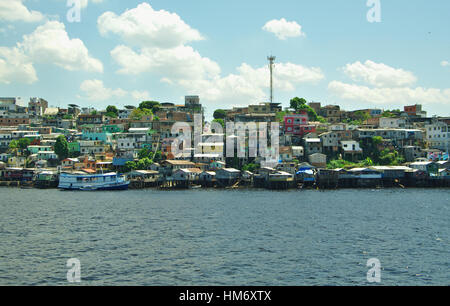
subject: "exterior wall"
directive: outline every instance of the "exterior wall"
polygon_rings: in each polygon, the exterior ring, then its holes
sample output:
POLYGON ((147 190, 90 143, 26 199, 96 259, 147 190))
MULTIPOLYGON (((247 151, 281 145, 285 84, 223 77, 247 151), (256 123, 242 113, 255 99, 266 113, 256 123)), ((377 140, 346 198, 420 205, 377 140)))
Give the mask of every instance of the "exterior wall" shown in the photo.
POLYGON ((27 135, 39 136, 37 135, 39 135, 37 131, 14 131, 11 133, 12 139, 18 139, 23 138, 27 135))
POLYGON ((105 152, 105 146, 99 141, 81 141, 79 142, 80 146, 80 153, 83 154, 87 154, 91 155, 105 152))
POLYGON ((328 132, 330 133, 327 133, 320 135, 321 141, 322 139, 322 144, 324 149, 336 151, 338 149, 339 145, 339 136, 338 134, 333 132, 328 132))
POLYGON ((50 146, 28 146, 27 149, 31 154, 37 154, 39 152, 47 152, 52 151, 52 147, 50 146))
POLYGON ((379 127, 382 128, 400 128, 405 126, 405 120, 401 118, 379 118, 379 127))
POLYGON ((56 159, 59 157, 52 151, 40 151, 42 152, 38 152, 38 159, 41 160, 45 160, 56 159))
POLYGON ((119 114, 118 118, 121 119, 128 119, 133 111, 131 108, 131 110, 129 109, 122 109, 124 110, 119 110, 119 114))
POLYGON ((343 147, 345 153, 345 151, 354 152, 362 152, 362 148, 361 150, 360 145, 357 141, 343 141, 342 144, 342 149, 343 147))
POLYGON ((429 148, 434 149, 438 149, 444 151, 448 151, 450 146, 450 126, 443 122, 438 122, 425 126, 427 135, 426 140, 429 148))
POLYGON ((331 105, 323 107, 320 110, 319 115, 328 119, 328 122, 333 123, 340 122, 341 120, 341 114, 340 107, 337 105, 331 105))
POLYGON ((11 143, 12 137, 10 133, 6 133, 4 134, 0 134, 0 148, 7 149, 9 146, 10 141, 11 143))
POLYGON ((236 179, 240 177, 240 171, 228 171, 225 169, 221 169, 216 172, 216 178, 219 179, 236 179))
POLYGON ((318 167, 326 167, 327 157, 326 155, 318 153, 313 154, 309 155, 309 158, 308 158, 311 165, 318 167))
POLYGON ((306 155, 310 155, 316 153, 322 153, 322 143, 320 142, 305 142, 305 147, 304 145, 306 155))
POLYGON ((295 114, 293 115, 286 115, 284 118, 284 130, 286 134, 289 134, 301 137, 309 133, 315 133, 316 131, 316 127, 312 125, 309 125, 308 116, 305 114, 295 114))
POLYGON ((29 124, 30 122, 29 118, 0 118, 0 126, 17 126, 23 124, 29 124))
POLYGON ((112 144, 112 135, 111 133, 97 132, 83 132, 83 137, 82 135, 83 140, 100 141, 101 141, 107 144, 112 144))
POLYGON ((416 146, 409 146, 404 148, 404 155, 407 162, 412 162, 416 160, 417 158, 421 158, 425 157, 426 154, 424 153, 420 147, 416 146))
POLYGON ((77 123, 78 125, 93 124, 102 124, 104 120, 104 116, 102 115, 79 115, 77 119, 77 123))

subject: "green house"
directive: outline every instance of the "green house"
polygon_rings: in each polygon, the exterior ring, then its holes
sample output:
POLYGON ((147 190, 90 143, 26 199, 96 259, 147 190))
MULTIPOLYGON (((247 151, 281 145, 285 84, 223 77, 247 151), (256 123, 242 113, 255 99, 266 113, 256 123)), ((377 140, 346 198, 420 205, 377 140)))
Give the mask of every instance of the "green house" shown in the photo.
POLYGON ((112 125, 106 125, 102 126, 102 129, 104 133, 121 133, 125 130, 120 126, 115 124, 110 124, 112 125))
POLYGON ((79 153, 80 151, 80 144, 77 142, 70 142, 69 144, 68 142, 69 152, 70 153, 79 153))

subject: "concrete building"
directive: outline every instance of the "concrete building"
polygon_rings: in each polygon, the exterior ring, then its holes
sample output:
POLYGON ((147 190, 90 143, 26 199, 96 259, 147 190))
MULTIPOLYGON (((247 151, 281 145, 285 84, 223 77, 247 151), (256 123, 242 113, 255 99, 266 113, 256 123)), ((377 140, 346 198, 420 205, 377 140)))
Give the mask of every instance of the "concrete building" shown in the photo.
POLYGON ((413 117, 417 117, 424 118, 427 116, 427 112, 423 111, 422 109, 422 105, 413 105, 411 106, 406 106, 404 107, 404 111, 408 116, 413 117))
POLYGON ((379 118, 379 128, 405 128, 406 122, 407 121, 403 118, 390 118, 382 117, 384 118, 379 118))
POLYGON ((433 123, 425 126, 426 132, 426 143, 430 149, 437 149, 442 151, 449 152, 450 142, 450 126, 446 122, 440 121, 435 120, 433 123))

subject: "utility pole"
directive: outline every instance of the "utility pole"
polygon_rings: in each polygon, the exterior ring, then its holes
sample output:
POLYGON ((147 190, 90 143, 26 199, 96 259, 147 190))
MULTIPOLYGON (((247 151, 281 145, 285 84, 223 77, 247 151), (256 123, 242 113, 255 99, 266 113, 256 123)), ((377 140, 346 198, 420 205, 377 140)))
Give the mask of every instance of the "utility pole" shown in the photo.
POLYGON ((276 57, 271 55, 266 58, 269 60, 270 78, 270 103, 273 103, 273 70, 274 62, 276 58, 276 57))

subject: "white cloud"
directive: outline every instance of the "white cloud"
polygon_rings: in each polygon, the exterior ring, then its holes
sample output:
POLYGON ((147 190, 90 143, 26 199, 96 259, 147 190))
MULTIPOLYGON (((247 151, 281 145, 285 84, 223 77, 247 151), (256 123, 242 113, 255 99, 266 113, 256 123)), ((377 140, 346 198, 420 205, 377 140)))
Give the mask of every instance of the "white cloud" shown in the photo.
POLYGON ((94 80, 84 80, 80 86, 81 91, 83 91, 84 95, 80 97, 88 100, 97 101, 104 101, 113 98, 122 98, 128 94, 126 91, 119 88, 115 89, 106 88, 101 80, 94 79, 94 80))
POLYGON ((121 45, 111 51, 111 57, 122 67, 118 72, 122 74, 132 74, 136 75, 145 72, 153 72, 169 79, 176 78, 196 78, 194 79, 211 77, 221 72, 218 64, 211 60, 202 56, 190 46, 179 46, 170 49, 150 48, 143 48, 140 53, 137 53, 127 46, 121 45))
POLYGON ((343 69, 344 73, 354 81, 357 82, 361 82, 378 87, 396 87, 409 86, 415 83, 417 79, 412 72, 406 71, 402 69, 396 69, 382 63, 378 63, 368 60, 365 63, 357 62, 351 64, 347 64, 343 69))
POLYGON ((133 9, 125 11, 122 15, 119 16, 112 12, 106 12, 99 17, 97 21, 99 30, 102 35, 106 35, 112 33, 117 35, 128 44, 135 46, 144 47, 173 48, 192 41, 202 40, 203 38, 199 32, 188 25, 176 14, 163 10, 156 11, 147 3, 142 3, 133 9))
POLYGON ((150 95, 148 91, 135 91, 137 90, 133 91, 130 94, 134 99, 138 101, 142 101, 150 99, 150 95))
POLYGON ((370 88, 366 86, 362 86, 353 84, 348 84, 337 81, 333 81, 328 84, 328 89, 331 94, 341 99, 351 101, 360 102, 364 102, 383 105, 384 104, 415 103, 419 103, 423 104, 428 103, 441 103, 446 104, 450 103, 450 89, 422 88, 423 87, 411 88, 406 87, 388 88, 370 88))
POLYGON ((441 64, 442 67, 450 67, 450 62, 448 61, 442 61, 441 64))
POLYGON ((105 0, 81 0, 81 8, 86 8, 88 5, 89 1, 91 1, 96 4, 101 3, 105 0))
POLYGON ((268 22, 264 25, 262 29, 266 31, 274 34, 281 40, 285 40, 288 38, 293 37, 306 36, 302 31, 302 26, 298 24, 298 23, 294 21, 288 22, 284 17, 279 20, 274 19, 268 22))
POLYGON ((56 21, 48 21, 43 25, 38 27, 33 33, 24 36, 23 42, 18 44, 21 49, 36 63, 54 64, 67 70, 73 71, 103 72, 103 64, 97 59, 90 56, 88 50, 81 39, 70 39, 63 23, 56 21))
POLYGON ((368 60, 364 64, 358 61, 352 64, 348 64, 342 69, 346 75, 356 82, 364 83, 373 86, 371 87, 359 84, 350 84, 338 81, 333 81, 328 84, 328 91, 332 95, 346 101, 384 105, 394 105, 415 103, 424 104, 446 104, 450 103, 450 89, 425 88, 421 87, 412 87, 417 81, 416 76, 411 72, 400 69, 393 68, 382 63, 378 63, 368 60))
POLYGON ((127 98, 131 98, 135 100, 140 102, 144 100, 150 99, 150 95, 148 91, 141 91, 135 90, 131 91, 127 91, 120 88, 114 89, 105 87, 103 81, 96 79, 91 80, 86 80, 81 83, 80 88, 84 95, 79 95, 78 98, 87 100, 100 102, 108 100, 120 99, 127 98))
POLYGON ((23 4, 24 0, 0 0, 0 21, 14 22, 18 21, 29 22, 38 22, 43 20, 44 18, 43 14, 37 11, 31 11, 23 4))
MULTIPOLYGON (((268 100, 269 86, 269 72, 268 67, 254 68, 244 62, 237 70, 238 74, 230 74, 224 77, 217 76, 211 79, 204 79, 194 80, 188 79, 178 80, 177 84, 181 86, 190 93, 195 93, 207 98, 210 101, 223 106, 236 106, 268 100)), ((276 65, 274 72, 274 88, 279 91, 288 92, 294 91, 297 85, 302 84, 317 83, 325 77, 319 68, 309 68, 290 63, 281 63, 276 65)))
POLYGON ((21 83, 32 84, 38 80, 35 70, 30 60, 20 49, 16 48, 12 48, 0 47, 0 83, 8 84, 16 82, 21 83))

